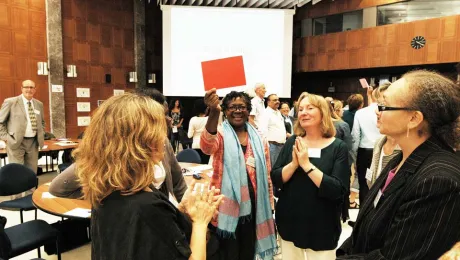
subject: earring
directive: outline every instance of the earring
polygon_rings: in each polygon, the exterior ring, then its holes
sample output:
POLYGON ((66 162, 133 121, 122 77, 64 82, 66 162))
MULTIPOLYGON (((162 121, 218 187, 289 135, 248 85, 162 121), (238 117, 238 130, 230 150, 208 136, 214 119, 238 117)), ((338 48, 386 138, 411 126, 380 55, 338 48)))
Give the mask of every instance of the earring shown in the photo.
POLYGON ((409 130, 410 130, 408 126, 407 128, 407 132, 406 136, 408 139, 409 135, 409 130))

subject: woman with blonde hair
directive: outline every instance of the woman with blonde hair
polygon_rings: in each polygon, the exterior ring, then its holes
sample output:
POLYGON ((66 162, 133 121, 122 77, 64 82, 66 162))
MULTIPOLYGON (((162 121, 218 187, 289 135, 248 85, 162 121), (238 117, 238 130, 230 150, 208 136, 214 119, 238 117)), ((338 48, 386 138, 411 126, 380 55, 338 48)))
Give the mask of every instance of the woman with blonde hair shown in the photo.
POLYGON ((127 93, 107 100, 97 109, 78 148, 74 151, 77 173, 85 199, 91 202, 92 208, 91 225, 92 247, 92 259, 206 259, 206 237, 207 227, 221 199, 214 196, 215 189, 192 194, 193 185, 191 185, 178 206, 170 194, 170 199, 156 188, 165 179, 157 177, 158 166, 164 155, 164 143, 166 139, 166 124, 163 106, 148 97, 127 93), (187 212, 188 218, 181 212, 187 212))
POLYGON ((343 102, 339 100, 333 100, 332 104, 334 109, 334 111, 341 119, 343 116, 344 111, 343 108, 343 102))
POLYGON ((305 252, 308 260, 323 259, 335 259, 335 251, 341 232, 340 218, 345 197, 349 189, 350 168, 348 162, 348 149, 345 143, 339 139, 334 137, 336 133, 327 101, 322 97, 304 92, 299 98, 299 104, 298 119, 295 125, 295 134, 287 140, 273 168, 271 175, 274 186, 280 196, 275 210, 277 227, 280 235, 283 258, 291 260, 305 259, 305 252))

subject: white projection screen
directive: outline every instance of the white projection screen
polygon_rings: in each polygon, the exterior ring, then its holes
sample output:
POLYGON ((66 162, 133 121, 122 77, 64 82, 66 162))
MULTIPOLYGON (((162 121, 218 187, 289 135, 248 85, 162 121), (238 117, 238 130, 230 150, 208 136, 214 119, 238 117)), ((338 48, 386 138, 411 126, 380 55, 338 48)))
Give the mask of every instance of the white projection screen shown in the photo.
POLYGON ((293 20, 294 10, 272 9, 207 7, 191 7, 162 5, 163 17, 163 94, 169 96, 203 97, 205 93, 201 62, 235 56, 243 56, 243 60, 246 79, 246 85, 218 90, 218 94, 222 96, 233 90, 242 91, 253 87, 257 83, 265 83, 267 90, 267 94, 274 93, 283 98, 290 98, 291 86, 292 46, 293 20))

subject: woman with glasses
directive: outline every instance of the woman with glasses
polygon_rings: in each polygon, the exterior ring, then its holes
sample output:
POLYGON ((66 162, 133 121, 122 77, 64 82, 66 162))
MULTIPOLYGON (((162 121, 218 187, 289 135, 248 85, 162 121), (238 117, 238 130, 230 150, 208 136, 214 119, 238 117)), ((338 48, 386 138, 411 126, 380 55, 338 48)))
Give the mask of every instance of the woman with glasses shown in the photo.
POLYGON ((279 198, 276 207, 276 223, 280 235, 283 259, 294 260, 306 259, 311 260, 335 259, 335 252, 341 232, 341 224, 340 220, 343 203, 348 203, 346 196, 349 190, 350 168, 348 161, 348 147, 343 141, 335 137, 336 131, 333 124, 328 103, 322 96, 315 95, 304 92, 299 98, 298 118, 294 127, 296 133, 287 140, 271 172, 272 179, 279 198))
POLYGON ((222 105, 219 105, 219 99, 215 89, 206 92, 204 99, 205 103, 209 108, 209 114, 205 129, 201 135, 201 148, 204 153, 214 156, 212 164, 214 172, 210 184, 221 190, 221 194, 225 196, 224 202, 219 208, 219 214, 217 220, 213 224, 221 238, 219 248, 222 260, 237 260, 272 259, 277 247, 272 213, 273 205, 273 193, 269 173, 271 169, 268 142, 262 138, 254 127, 248 123, 248 117, 251 110, 250 98, 246 93, 233 91, 226 95, 222 101, 222 105), (221 127, 217 129, 219 114, 222 109, 225 119, 221 127))
POLYGON ((437 259, 460 239, 460 162, 454 153, 453 148, 459 149, 460 143, 460 87, 450 80, 437 73, 420 70, 407 73, 400 79, 392 84, 383 94, 383 102, 378 105, 377 118, 377 125, 381 133, 393 138, 401 149, 401 153, 388 163, 370 190, 367 199, 361 208, 351 237, 346 240, 337 253, 343 255, 340 259, 437 259))

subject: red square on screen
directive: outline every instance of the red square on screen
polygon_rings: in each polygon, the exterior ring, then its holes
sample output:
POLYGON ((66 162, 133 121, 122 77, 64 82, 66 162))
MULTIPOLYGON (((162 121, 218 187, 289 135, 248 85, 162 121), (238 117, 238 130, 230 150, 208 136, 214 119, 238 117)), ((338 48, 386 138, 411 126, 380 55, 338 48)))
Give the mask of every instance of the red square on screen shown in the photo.
POLYGON ((205 61, 201 62, 205 91, 209 90, 213 88, 219 89, 239 86, 246 85, 246 81, 243 60, 243 56, 234 56, 234 57, 205 61))

